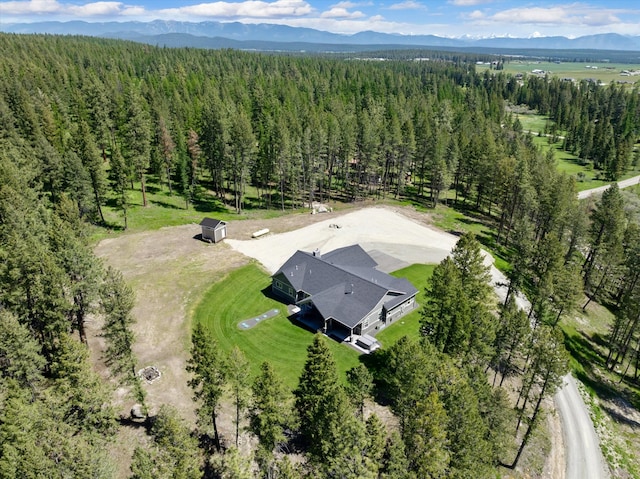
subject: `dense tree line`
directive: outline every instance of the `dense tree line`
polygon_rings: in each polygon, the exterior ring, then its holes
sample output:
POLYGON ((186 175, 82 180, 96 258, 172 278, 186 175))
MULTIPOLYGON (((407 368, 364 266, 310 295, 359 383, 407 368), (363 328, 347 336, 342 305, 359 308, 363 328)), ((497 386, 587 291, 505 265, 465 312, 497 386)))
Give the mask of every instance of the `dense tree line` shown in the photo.
POLYGON ((527 105, 543 115, 548 116, 552 121, 543 132, 556 139, 561 136, 560 131, 565 132, 562 141, 563 148, 578 156, 584 163, 591 163, 595 169, 600 170, 608 180, 616 180, 633 164, 638 164, 638 152, 633 153, 640 127, 640 91, 638 85, 631 90, 612 82, 606 87, 602 87, 593 81, 584 80, 578 83, 564 80, 557 77, 543 78, 531 75, 526 77, 524 84, 521 88, 514 88, 509 84, 517 80, 503 77, 501 88, 509 91, 507 98, 514 103, 527 105))
POLYGON ((287 392, 268 363, 257 378, 248 378, 239 349, 229 361, 203 327, 195 328, 189 372, 198 408, 198 442, 172 409, 163 407, 150 428, 150 447, 135 450, 132 470, 134 477, 198 477, 204 473, 227 477, 251 477, 252 463, 238 450, 241 424, 247 423, 260 442, 254 458, 263 477, 450 477, 488 476, 499 462, 514 466, 540 417, 541 402, 554 391, 567 364, 556 325, 578 305, 583 293, 617 310, 609 341, 608 367, 637 381, 640 357, 638 224, 614 186, 589 210, 577 201, 573 178, 557 173, 553 155, 541 152, 504 107, 506 102, 524 104, 550 115, 559 129, 566 130, 565 146, 615 178, 633 161, 640 128, 638 92, 529 77, 522 83, 500 73, 478 75, 462 55, 449 61, 369 61, 162 48, 98 39, 0 35, 0 218, 0 475, 8 477, 43 475, 110 477, 112 471, 103 450, 116 424, 105 387, 88 366, 85 323, 92 314, 104 317, 105 361, 144 407, 144 394, 135 373, 131 331, 133 293, 117 272, 105 269, 91 253, 85 222, 104 224, 103 208, 108 204, 121 210, 126 228, 129 191, 139 187, 144 201, 148 174, 158 177, 188 205, 209 194, 239 213, 245 208, 250 187, 262 208, 298 208, 306 202, 407 196, 435 206, 449 189, 455 205, 473 211, 496 232, 486 241, 511 261, 507 298, 498 309, 492 301, 476 238, 463 237, 453 255, 438 266, 427 288, 419 341, 404 340, 380 354, 380 362, 350 371, 345 389, 322 337, 315 338, 297 390, 287 392), (222 396, 232 397, 236 440, 222 444, 216 421, 222 396), (395 434, 363 407, 373 394, 388 401, 400 424, 395 434), (506 379, 518 384, 519 396, 513 410, 500 387, 506 379), (302 472, 283 452, 298 447, 307 458, 302 472), (526 293, 532 306, 524 313, 513 305, 518 293, 526 293), (507 425, 518 424, 515 436, 507 425))
POLYGON ((444 190, 454 189, 457 198, 488 210, 509 214, 510 186, 527 167, 531 175, 545 174, 534 146, 510 127, 514 121, 503 109, 505 101, 525 104, 553 117, 558 128, 576 132, 566 136, 567 148, 576 149, 574 136, 585 142, 584 129, 593 129, 591 142, 603 151, 581 149, 580 155, 615 178, 630 164, 639 126, 637 92, 528 77, 523 85, 502 74, 477 74, 463 55, 452 56, 453 61, 397 61, 378 62, 254 54, 241 52, 159 48, 97 39, 3 35, 0 39, 5 55, 0 66, 5 81, 0 92, 3 122, 38 148, 45 174, 43 183, 54 199, 66 192, 78 205, 81 215, 101 222, 101 207, 109 200, 121 209, 126 221, 127 189, 136 184, 144 198, 146 174, 155 174, 185 197, 187 204, 209 191, 240 212, 245 207, 247 187, 254 188, 259 206, 275 208, 297 207, 310 200, 355 199, 413 194, 437 202, 444 190))
POLYGON ((131 332, 133 293, 118 273, 105 269, 92 252, 78 206, 65 192, 53 201, 43 184, 41 156, 46 153, 25 141, 3 124, 0 145, 0 477, 112 477, 114 465, 106 453, 108 442, 117 428, 117 416, 111 404, 111 393, 104 380, 94 372, 89 361, 86 324, 90 317, 103 317, 106 346, 105 359, 117 381, 130 387, 135 397, 144 407, 144 395, 135 371, 136 361, 131 349, 133 338, 131 332))

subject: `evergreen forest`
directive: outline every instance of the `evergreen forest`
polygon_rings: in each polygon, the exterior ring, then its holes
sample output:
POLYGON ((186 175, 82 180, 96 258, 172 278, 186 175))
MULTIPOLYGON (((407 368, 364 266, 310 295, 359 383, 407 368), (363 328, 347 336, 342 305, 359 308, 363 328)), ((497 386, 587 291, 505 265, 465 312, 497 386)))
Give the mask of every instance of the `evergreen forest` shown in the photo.
POLYGON ((541 148, 523 128, 512 106, 525 107, 549 118, 565 149, 613 182, 640 162, 640 89, 530 76, 518 79, 499 71, 475 72, 474 58, 462 54, 420 61, 399 58, 379 61, 340 57, 158 47, 98 38, 0 34, 0 300, 0 477, 115 477, 115 463, 106 451, 120 428, 142 426, 148 440, 132 452, 130 471, 132 478, 444 478, 492 477, 514 469, 543 418, 543 406, 561 384, 570 362, 559 325, 566 316, 594 301, 608 306, 616 315, 605 341, 606 367, 637 391, 640 379, 640 218, 638 200, 626 195, 614 184, 595 201, 578 201, 574 177, 558 172, 554 153, 541 148), (371 355, 342 379, 323 336, 315 337, 296 390, 287 390, 275 369, 265 361, 257 377, 248 377, 240 349, 223 355, 210 331, 198 323, 193 329, 188 370, 198 414, 194 427, 170 404, 149 411, 133 348, 134 292, 120 272, 107 266, 93 254, 95 232, 128 230, 134 191, 146 207, 150 183, 163 186, 184 207, 241 218, 249 211, 284 213, 322 202, 399 201, 430 209, 444 202, 480 219, 493 233, 488 240, 464 233, 452 253, 421 286, 427 298, 420 312, 420 340, 407 337, 371 355), (87 341, 87 324, 100 315, 110 382, 94 371, 87 341), (487 248, 502 259, 509 283, 506 299, 495 301, 480 248, 487 248), (126 389, 140 406, 137 419, 121 417, 112 404, 114 383, 126 389), (218 424, 222 401, 232 405, 236 435, 221 442, 218 424), (255 440, 249 454, 238 438, 245 419, 255 440), (372 402, 390 411, 391 422, 365 410, 372 402), (515 305, 521 293, 530 301, 524 310, 515 305), (516 394, 508 395, 506 384, 514 385, 516 394))

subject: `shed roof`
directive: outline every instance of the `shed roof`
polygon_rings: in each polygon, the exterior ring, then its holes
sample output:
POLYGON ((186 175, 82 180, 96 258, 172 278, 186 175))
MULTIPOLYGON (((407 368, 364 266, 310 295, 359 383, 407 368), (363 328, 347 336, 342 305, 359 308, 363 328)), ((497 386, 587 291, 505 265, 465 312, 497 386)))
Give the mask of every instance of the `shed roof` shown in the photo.
POLYGON ((220 225, 221 226, 227 225, 225 224, 227 223, 221 220, 205 217, 200 223, 200 225, 205 227, 214 229, 220 225))

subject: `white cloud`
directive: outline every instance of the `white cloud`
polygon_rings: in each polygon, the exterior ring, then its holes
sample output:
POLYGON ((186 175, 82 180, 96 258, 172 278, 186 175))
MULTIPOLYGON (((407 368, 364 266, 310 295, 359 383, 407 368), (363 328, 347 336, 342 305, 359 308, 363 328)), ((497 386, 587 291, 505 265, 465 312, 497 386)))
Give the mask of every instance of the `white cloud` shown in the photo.
POLYGON ((419 10, 426 9, 426 6, 419 2, 412 0, 408 0, 402 2, 391 5, 388 9, 391 10, 419 10))
POLYGON ((448 3, 453 5, 456 6, 474 6, 483 4, 492 3, 493 0, 449 0, 448 3))
POLYGON ((295 17, 306 15, 312 13, 313 9, 310 4, 302 0, 277 0, 272 2, 256 0, 250 0, 241 2, 227 2, 221 1, 209 3, 204 3, 182 7, 158 10, 157 12, 164 17, 181 17, 194 16, 203 18, 206 17, 214 17, 222 19, 242 18, 272 18, 295 17))
POLYGON ((122 9, 122 15, 126 16, 137 17, 142 17, 146 15, 147 13, 144 7, 132 6, 127 6, 122 9))
POLYGON ((321 18, 348 18, 353 19, 362 18, 366 15, 359 11, 350 12, 346 8, 334 7, 326 11, 321 14, 321 18))
POLYGON ((599 26, 620 23, 620 19, 613 14, 613 11, 603 9, 601 10, 585 7, 581 8, 576 5, 565 5, 567 6, 541 7, 529 7, 509 9, 497 13, 488 18, 494 21, 500 23, 535 24, 599 26))
POLYGON ((81 17, 114 15, 122 12, 123 3, 117 2, 96 2, 78 6, 74 5, 68 6, 68 13, 81 17))
POLYGON ((373 6, 372 2, 368 1, 359 2, 343 1, 329 6, 331 7, 329 8, 343 8, 348 9, 369 6, 373 6))
POLYGON ((55 13, 62 10, 63 6, 54 0, 33 0, 31 1, 11 1, 2 3, 2 10, 4 14, 21 15, 26 14, 55 13))
POLYGON ((277 0, 273 1, 249 0, 240 2, 222 1, 192 5, 181 7, 156 10, 150 10, 134 5, 126 5, 121 2, 100 1, 87 3, 80 5, 59 2, 55 0, 32 0, 28 1, 17 1, 3 2, 1 7, 4 15, 22 15, 45 14, 71 17, 88 18, 100 16, 116 16, 120 15, 144 17, 180 18, 187 17, 205 17, 235 18, 243 17, 254 18, 275 18, 304 16, 314 12, 313 7, 307 2, 303 0, 277 0))

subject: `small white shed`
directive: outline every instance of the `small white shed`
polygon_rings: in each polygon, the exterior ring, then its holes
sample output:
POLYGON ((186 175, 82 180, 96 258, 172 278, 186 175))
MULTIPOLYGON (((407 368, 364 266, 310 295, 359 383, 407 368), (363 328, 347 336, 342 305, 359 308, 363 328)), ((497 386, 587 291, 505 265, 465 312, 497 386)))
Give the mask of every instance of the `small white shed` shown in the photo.
POLYGON ((211 218, 205 217, 200 223, 202 230, 202 240, 216 243, 223 240, 227 235, 227 223, 223 221, 211 218))

